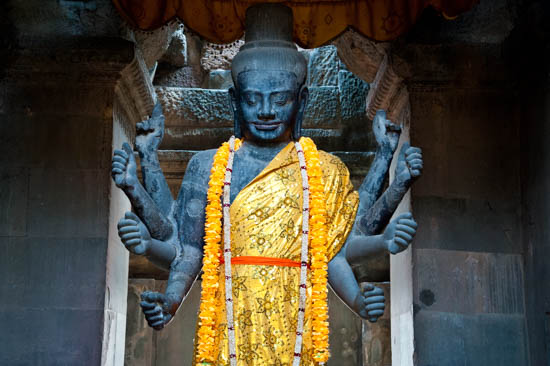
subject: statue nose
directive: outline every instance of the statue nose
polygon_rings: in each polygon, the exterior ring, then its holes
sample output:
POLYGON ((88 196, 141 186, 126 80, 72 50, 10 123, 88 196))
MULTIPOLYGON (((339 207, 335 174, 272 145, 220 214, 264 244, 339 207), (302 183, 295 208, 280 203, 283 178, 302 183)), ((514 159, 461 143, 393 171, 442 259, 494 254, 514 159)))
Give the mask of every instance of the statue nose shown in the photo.
POLYGON ((271 112, 266 113, 260 112, 258 116, 259 119, 263 121, 269 121, 274 119, 275 118, 275 114, 271 112))
POLYGON ((275 114, 272 110, 269 103, 264 103, 263 107, 261 109, 258 114, 258 118, 263 121, 267 121, 272 120, 275 118, 275 114))

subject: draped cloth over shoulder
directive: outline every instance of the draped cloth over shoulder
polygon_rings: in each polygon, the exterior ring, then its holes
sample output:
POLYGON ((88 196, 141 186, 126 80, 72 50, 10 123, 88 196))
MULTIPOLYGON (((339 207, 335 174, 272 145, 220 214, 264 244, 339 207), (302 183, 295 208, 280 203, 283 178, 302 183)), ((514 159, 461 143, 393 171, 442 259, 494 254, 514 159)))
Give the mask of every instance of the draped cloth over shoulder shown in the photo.
POLYGON ((408 30, 416 21, 425 7, 431 6, 447 17, 452 18, 470 9, 479 0, 293 0, 289 1, 273 0, 112 0, 122 16, 132 25, 143 30, 153 30, 176 18, 181 19, 185 25, 210 42, 219 43, 230 43, 243 36, 246 9, 253 4, 269 2, 282 3, 292 8, 294 19, 294 41, 302 47, 311 48, 320 46, 333 39, 350 27, 369 38, 380 41, 386 41, 394 39, 408 30))
MULTIPOLYGON (((302 188, 300 168, 294 143, 289 143, 250 184, 241 190, 230 207, 231 227, 233 301, 236 337, 237 366, 289 365, 293 362, 298 313, 300 266, 292 265, 300 262, 302 219, 302 188)), ((349 173, 345 165, 335 156, 319 151, 325 192, 327 213, 327 258, 332 259, 341 248, 352 227, 360 198, 350 182, 349 173)), ((318 366, 313 360, 311 317, 309 311, 311 304, 311 284, 308 277, 307 287, 306 318, 304 328, 301 366, 318 366)), ((216 316, 216 341, 219 350, 215 366, 229 365, 229 355, 225 307, 216 316)), ((223 303, 225 298, 224 273, 222 266, 218 272, 220 286, 216 294, 217 301, 223 303)))

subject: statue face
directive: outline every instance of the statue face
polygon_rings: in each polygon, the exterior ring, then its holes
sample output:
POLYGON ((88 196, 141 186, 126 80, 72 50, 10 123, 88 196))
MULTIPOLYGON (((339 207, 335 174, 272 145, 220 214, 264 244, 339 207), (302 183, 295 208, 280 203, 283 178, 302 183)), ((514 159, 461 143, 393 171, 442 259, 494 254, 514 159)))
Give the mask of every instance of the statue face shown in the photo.
POLYGON ((301 119, 305 98, 299 98, 300 89, 297 85, 296 77, 293 73, 285 71, 249 71, 238 74, 237 91, 232 91, 232 97, 235 114, 245 139, 261 142, 272 142, 289 141, 292 136, 292 131, 297 119, 301 119))

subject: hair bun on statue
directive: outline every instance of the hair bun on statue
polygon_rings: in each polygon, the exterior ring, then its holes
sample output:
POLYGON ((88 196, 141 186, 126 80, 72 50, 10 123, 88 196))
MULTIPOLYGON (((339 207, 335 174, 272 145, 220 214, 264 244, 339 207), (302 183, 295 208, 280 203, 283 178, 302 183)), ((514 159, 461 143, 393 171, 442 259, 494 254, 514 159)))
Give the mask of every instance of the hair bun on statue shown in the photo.
POLYGON ((246 26, 245 43, 233 59, 231 71, 233 80, 236 86, 238 75, 243 72, 252 71, 263 71, 272 70, 293 72, 296 76, 298 84, 303 85, 307 72, 306 58, 297 51, 297 47, 292 40, 293 24, 293 16, 290 8, 280 4, 266 3, 252 6, 246 10, 246 26))

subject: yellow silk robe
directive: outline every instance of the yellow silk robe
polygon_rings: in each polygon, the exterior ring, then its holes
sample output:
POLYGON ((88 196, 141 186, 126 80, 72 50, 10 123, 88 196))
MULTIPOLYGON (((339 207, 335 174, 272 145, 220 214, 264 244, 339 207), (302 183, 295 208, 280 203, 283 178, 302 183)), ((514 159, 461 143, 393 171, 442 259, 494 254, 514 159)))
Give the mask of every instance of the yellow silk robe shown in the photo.
MULTIPOLYGON (((298 310, 299 267, 290 267, 242 264, 233 264, 232 269, 234 313, 238 366, 291 366, 293 360, 295 336, 298 310)), ((269 165, 238 194, 230 208, 232 256, 258 256, 289 259, 300 262, 302 211, 302 186, 299 163, 294 144, 290 143, 271 161, 269 165)), ((353 189, 347 167, 335 156, 319 151, 322 168, 328 220, 328 255, 329 261, 339 251, 352 227, 359 202, 358 194, 353 189)), ((219 277, 220 287, 216 295, 222 309, 217 318, 219 352, 217 366, 229 365, 224 293, 224 266, 220 264, 219 277)), ((308 300, 306 304, 306 318, 303 335, 302 366, 313 366, 311 331, 308 310, 310 304, 311 286, 308 278, 308 300)))

